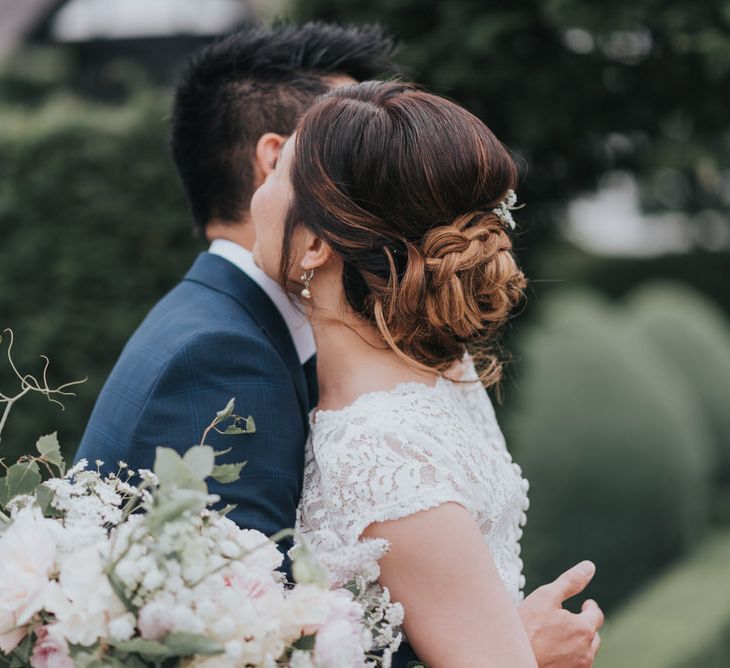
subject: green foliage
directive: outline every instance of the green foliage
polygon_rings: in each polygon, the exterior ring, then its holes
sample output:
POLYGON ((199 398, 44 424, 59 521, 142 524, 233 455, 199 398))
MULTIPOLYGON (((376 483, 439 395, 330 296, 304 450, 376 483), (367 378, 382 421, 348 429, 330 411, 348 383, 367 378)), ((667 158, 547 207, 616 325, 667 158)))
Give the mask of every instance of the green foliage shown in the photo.
POLYGON ((727 569, 730 562, 730 531, 724 530, 711 533, 689 558, 680 562, 651 583, 614 614, 608 616, 602 634, 602 645, 595 664, 596 668, 624 668, 631 665, 646 668, 719 668, 726 666, 730 650, 730 580, 727 569))
POLYGON ((462 0, 428 3, 419 0, 297 0, 297 17, 382 23, 404 43, 399 60, 407 65, 416 80, 459 101, 485 121, 527 164, 528 174, 519 199, 530 204, 519 218, 534 223, 533 241, 561 219, 561 206, 582 191, 593 189, 601 175, 612 169, 627 169, 645 179, 644 204, 653 208, 673 208, 693 211, 708 209, 727 210, 721 167, 729 163, 730 137, 723 100, 730 85, 730 6, 726 1, 702 0, 691 3, 624 0, 608 3, 588 3, 577 0, 516 0, 512 2, 462 0))
MULTIPOLYGON (((45 353, 54 359, 50 380, 88 376, 88 382, 78 389, 78 399, 68 403, 66 412, 36 396, 22 403, 5 433, 4 456, 12 459, 31 450, 38 434, 60 430, 69 455, 77 445, 96 397, 123 345, 150 308, 185 272, 202 245, 193 239, 189 218, 166 143, 169 95, 155 91, 141 92, 119 109, 64 96, 53 96, 36 108, 0 107, 0 212, 0 328, 12 327, 21 343, 15 351, 18 366, 39 375, 42 368, 36 354, 45 353)), ((0 369, 0 392, 6 393, 18 385, 14 376, 4 367, 0 369)))
POLYGON ((649 338, 652 345, 687 382, 698 399, 706 422, 710 429, 716 456, 713 474, 718 481, 730 485, 730 332, 726 320, 716 307, 700 295, 681 285, 666 283, 647 285, 631 294, 628 302, 632 323, 649 338))
POLYGON ((572 293, 544 300, 535 323, 518 341, 524 359, 518 379, 519 396, 503 424, 511 447, 531 484, 531 504, 522 544, 528 590, 548 581, 578 561, 589 558, 597 564, 597 574, 586 592, 608 610, 659 569, 689 549, 704 530, 707 520, 709 442, 692 392, 639 335, 632 330, 618 313, 589 293, 572 293))

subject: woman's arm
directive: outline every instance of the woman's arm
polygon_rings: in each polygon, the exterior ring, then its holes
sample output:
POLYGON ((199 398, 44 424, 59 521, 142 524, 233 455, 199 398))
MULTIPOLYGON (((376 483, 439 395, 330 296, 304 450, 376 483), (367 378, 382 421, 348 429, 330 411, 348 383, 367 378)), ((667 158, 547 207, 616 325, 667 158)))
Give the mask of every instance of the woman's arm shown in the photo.
POLYGON ((384 538, 391 542, 391 550, 381 561, 381 584, 388 587, 394 600, 401 602, 405 610, 404 629, 419 658, 431 668, 536 668, 536 661, 516 607, 505 588, 497 571, 491 554, 475 522, 466 509, 455 503, 446 503, 432 509, 422 511, 397 520, 372 523, 363 532, 363 537, 384 538))

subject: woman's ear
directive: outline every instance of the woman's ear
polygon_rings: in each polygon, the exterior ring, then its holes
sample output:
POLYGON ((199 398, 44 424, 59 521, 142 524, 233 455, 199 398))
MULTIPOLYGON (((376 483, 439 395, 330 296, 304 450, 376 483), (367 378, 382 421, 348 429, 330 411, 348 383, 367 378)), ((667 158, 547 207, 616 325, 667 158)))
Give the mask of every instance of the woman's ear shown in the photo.
POLYGON ((304 232, 305 238, 304 251, 300 263, 303 270, 307 271, 321 269, 331 261, 334 256, 330 247, 326 242, 305 227, 304 232))
POLYGON ((281 149, 287 138, 277 133, 270 132, 262 135, 257 142, 256 147, 254 161, 254 174, 257 188, 263 182, 271 171, 273 171, 281 149))

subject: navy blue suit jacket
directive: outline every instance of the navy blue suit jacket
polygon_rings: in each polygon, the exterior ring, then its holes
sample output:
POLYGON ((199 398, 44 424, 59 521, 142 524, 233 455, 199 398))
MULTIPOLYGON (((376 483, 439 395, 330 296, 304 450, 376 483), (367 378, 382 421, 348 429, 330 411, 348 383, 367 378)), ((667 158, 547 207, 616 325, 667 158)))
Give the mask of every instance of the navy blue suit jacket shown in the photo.
MULTIPOLYGON (((169 446, 181 453, 200 441, 202 432, 232 396, 236 398, 236 413, 255 417, 256 434, 224 437, 212 431, 206 442, 218 449, 233 448, 217 463, 247 461, 239 481, 228 484, 208 483, 211 492, 221 495, 221 503, 238 505, 229 515, 239 526, 257 529, 270 536, 280 529, 294 527, 302 484, 305 442, 308 429, 308 411, 318 402, 314 360, 302 367, 284 319, 264 291, 239 269, 219 256, 203 252, 183 280, 152 309, 125 347, 98 398, 75 459, 104 460, 106 470, 115 470, 120 459, 134 469, 153 467, 156 446, 169 446)), ((394 657, 393 668, 404 668, 416 657, 406 644, 394 657)))
POLYGON ((236 398, 236 414, 254 416, 256 434, 225 436, 212 432, 205 442, 219 450, 233 448, 217 463, 247 461, 239 481, 228 484, 209 483, 210 492, 221 495, 223 504, 238 504, 229 516, 240 526, 257 529, 268 535, 295 524, 295 513, 301 492, 308 410, 317 402, 314 363, 303 369, 285 321, 263 290, 237 267, 218 256, 202 252, 184 279, 154 307, 126 345, 100 394, 75 459, 104 460, 106 470, 116 470, 118 459, 127 462, 132 469, 152 468, 157 445, 171 447, 181 453, 200 441, 203 431, 232 396, 236 398))

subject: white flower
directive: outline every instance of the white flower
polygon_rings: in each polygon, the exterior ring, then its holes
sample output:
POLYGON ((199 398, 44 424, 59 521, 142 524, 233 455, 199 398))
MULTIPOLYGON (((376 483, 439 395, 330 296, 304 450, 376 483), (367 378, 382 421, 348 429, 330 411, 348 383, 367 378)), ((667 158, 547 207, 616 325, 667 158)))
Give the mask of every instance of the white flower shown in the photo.
POLYGON ((59 625, 69 643, 87 646, 108 635, 107 620, 113 619, 126 613, 126 609, 113 591, 104 570, 104 563, 101 553, 108 544, 104 543, 85 547, 73 553, 67 554, 60 561, 59 587, 66 600, 58 597, 48 609, 56 615, 59 625))
POLYGON ((290 662, 290 668, 315 668, 311 658, 311 655, 307 652, 297 650, 292 654, 290 662))
POLYGON ((121 641, 128 640, 134 636, 136 619, 132 613, 127 613, 111 621, 109 625, 109 633, 112 639, 121 641))
POLYGON ((0 574, 0 647, 4 650, 15 641, 19 641, 17 627, 24 627, 45 605, 50 586, 49 575, 54 567, 57 549, 53 531, 53 521, 45 518, 37 507, 26 507, 19 511, 10 525, 0 537, 0 562, 2 566, 0 574))
POLYGON ((242 655, 243 651, 243 644, 237 640, 225 642, 225 651, 226 657, 232 661, 238 661, 242 655))
POLYGON ((317 634, 315 648, 318 668, 341 668, 345 665, 349 668, 364 668, 366 664, 365 649, 362 643, 362 634, 357 625, 342 619, 335 619, 327 623, 317 634))
POLYGON ((159 640, 173 629, 172 611, 175 605, 174 598, 170 593, 163 593, 147 603, 139 610, 138 617, 138 627, 143 638, 154 640, 159 640))

